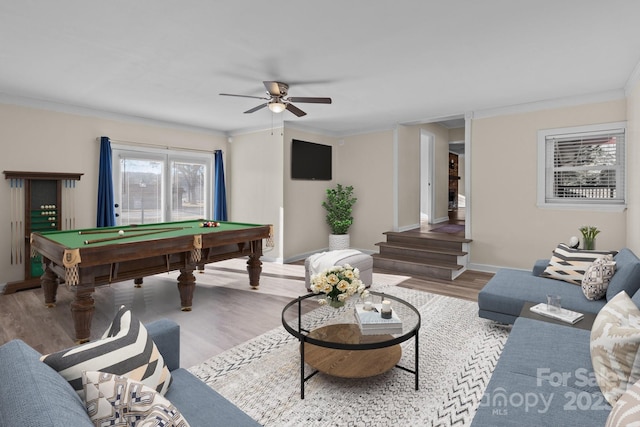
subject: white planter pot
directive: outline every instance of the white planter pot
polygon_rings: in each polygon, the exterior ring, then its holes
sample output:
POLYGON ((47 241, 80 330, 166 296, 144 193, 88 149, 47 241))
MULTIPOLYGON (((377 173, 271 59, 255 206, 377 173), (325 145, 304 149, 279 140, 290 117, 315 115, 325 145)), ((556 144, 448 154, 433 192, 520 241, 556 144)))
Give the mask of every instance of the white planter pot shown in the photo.
POLYGON ((350 235, 348 234, 334 235, 336 234, 329 234, 329 250, 337 250, 348 249, 350 245, 350 235))

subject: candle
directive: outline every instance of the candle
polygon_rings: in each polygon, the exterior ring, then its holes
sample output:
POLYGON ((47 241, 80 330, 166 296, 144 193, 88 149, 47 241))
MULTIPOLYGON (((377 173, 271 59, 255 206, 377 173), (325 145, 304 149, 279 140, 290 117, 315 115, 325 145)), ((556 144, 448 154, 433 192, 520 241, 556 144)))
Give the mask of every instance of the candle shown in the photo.
POLYGON ((381 317, 386 319, 390 319, 392 317, 391 314, 392 313, 391 306, 391 301, 387 300, 383 300, 385 301, 382 301, 381 313, 381 317))
POLYGON ((364 307, 363 307, 365 311, 371 311, 373 308, 373 303, 370 301, 365 301, 364 303, 364 307))

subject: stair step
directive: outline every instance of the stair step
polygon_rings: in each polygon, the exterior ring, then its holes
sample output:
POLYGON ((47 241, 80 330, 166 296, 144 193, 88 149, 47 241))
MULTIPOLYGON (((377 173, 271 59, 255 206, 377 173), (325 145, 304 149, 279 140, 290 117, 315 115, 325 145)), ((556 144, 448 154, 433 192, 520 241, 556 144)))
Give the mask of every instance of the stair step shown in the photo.
POLYGON ((374 245, 381 247, 381 253, 386 248, 394 250, 405 250, 408 252, 413 252, 425 254, 426 257, 429 254, 439 254, 451 256, 464 256, 468 253, 459 249, 460 245, 455 248, 438 248, 426 247, 423 245, 409 243, 387 242, 379 242, 374 245))
POLYGON ((463 237, 450 235, 441 233, 434 233, 404 232, 385 232, 387 242, 392 243, 413 245, 425 248, 436 248, 446 250, 460 250, 462 244, 471 242, 471 240, 463 237))
POLYGON ((393 256, 378 254, 373 254, 374 267, 396 272, 417 276, 436 278, 451 280, 457 271, 463 269, 463 266, 454 263, 438 262, 431 262, 410 257, 393 256))

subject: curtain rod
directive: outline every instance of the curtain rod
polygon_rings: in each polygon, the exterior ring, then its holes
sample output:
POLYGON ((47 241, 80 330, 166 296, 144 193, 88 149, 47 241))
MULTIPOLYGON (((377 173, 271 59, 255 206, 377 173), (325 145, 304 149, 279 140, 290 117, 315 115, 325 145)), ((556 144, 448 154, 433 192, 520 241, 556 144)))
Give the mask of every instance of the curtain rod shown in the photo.
MULTIPOLYGON (((121 140, 113 139, 109 138, 110 142, 143 147, 156 148, 178 151, 187 151, 203 153, 213 153, 219 150, 212 150, 210 151, 206 150, 194 149, 178 147, 173 147, 165 145, 138 142, 134 141, 121 140)), ((100 142, 101 137, 96 137, 96 141, 100 142)))

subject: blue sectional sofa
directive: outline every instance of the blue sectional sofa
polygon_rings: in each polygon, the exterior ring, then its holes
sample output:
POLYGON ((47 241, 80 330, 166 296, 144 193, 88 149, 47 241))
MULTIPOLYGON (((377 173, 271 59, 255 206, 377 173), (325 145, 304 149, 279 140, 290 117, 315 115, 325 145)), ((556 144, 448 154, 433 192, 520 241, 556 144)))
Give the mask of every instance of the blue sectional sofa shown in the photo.
MULTIPOLYGON (((67 381, 54 370, 40 360, 41 354, 20 340, 13 340, 0 346, 0 426, 40 427, 44 426, 61 427, 93 426, 86 412, 83 402, 67 381)), ((172 383, 165 396, 175 405, 192 427, 229 426, 259 426, 256 422, 230 402, 180 366, 180 329, 178 324, 170 320, 164 319, 145 325, 171 372, 172 383)))
POLYGON ((537 262, 532 272, 513 270, 500 270, 486 285, 478 296, 479 316, 500 322, 513 324, 512 330, 483 396, 481 403, 473 420, 472 426, 604 426, 612 408, 605 399, 596 381, 590 354, 590 331, 561 324, 557 324, 518 316, 525 302, 544 302, 548 293, 562 295, 562 307, 582 312, 597 313, 610 300, 621 291, 627 292, 635 304, 640 308, 640 260, 630 249, 622 249, 616 256, 616 271, 608 287, 606 297, 601 300, 591 301, 585 297, 580 286, 557 280, 539 277, 547 264, 546 260, 537 262))
POLYGON ((542 277, 541 274, 548 264, 549 260, 540 260, 536 262, 531 272, 512 269, 500 269, 478 294, 479 316, 502 323, 513 324, 518 317, 525 303, 530 302, 537 303, 546 302, 546 296, 551 293, 562 297, 562 307, 579 312, 598 313, 608 300, 621 291, 626 291, 629 296, 633 296, 640 288, 640 260, 630 249, 624 248, 615 255, 616 270, 607 290, 606 298, 594 301, 588 300, 584 295, 581 287, 563 281, 542 277))

